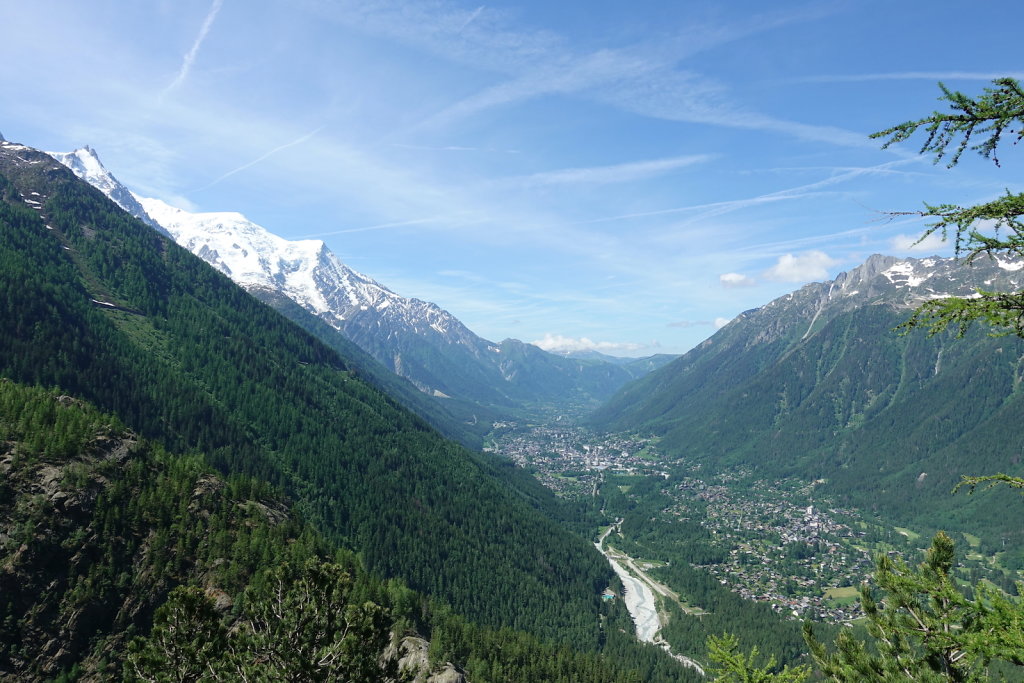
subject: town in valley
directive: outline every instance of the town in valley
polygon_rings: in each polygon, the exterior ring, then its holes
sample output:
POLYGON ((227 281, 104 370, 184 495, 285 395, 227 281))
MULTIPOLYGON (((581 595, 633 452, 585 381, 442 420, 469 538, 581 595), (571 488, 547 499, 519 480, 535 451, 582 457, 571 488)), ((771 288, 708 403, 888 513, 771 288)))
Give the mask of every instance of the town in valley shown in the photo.
MULTIPOLYGON (((634 482, 652 478, 659 482, 657 490, 672 502, 650 519, 650 524, 697 523, 706 531, 715 555, 693 566, 706 570, 743 597, 768 603, 777 611, 795 618, 849 624, 863 616, 858 599, 860 585, 872 574, 877 553, 906 554, 927 545, 928 539, 910 530, 888 525, 855 509, 843 508, 816 492, 823 481, 761 480, 748 467, 719 472, 703 471, 701 463, 669 459, 659 452, 657 438, 630 434, 598 434, 582 427, 559 423, 535 425, 497 422, 486 450, 509 458, 563 498, 595 497, 612 485, 628 498, 634 482)), ((958 567, 966 578, 985 574, 992 560, 968 552, 958 567)), ((656 569, 658 562, 634 557, 639 565, 656 569)))

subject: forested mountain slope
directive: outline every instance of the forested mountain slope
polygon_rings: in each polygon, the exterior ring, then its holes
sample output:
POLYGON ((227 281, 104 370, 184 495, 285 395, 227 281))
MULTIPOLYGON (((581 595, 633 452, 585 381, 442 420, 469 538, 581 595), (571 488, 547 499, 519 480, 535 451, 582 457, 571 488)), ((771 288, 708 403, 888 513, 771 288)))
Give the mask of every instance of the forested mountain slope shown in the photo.
POLYGON ((230 483, 215 475, 199 456, 171 456, 129 431, 112 416, 102 414, 75 397, 24 387, 5 379, 0 383, 0 586, 0 678, 40 681, 76 667, 81 672, 115 677, 132 633, 146 634, 155 610, 178 583, 200 585, 227 601, 247 585, 255 572, 275 562, 304 561, 324 551, 324 544, 293 517, 267 484, 236 477, 230 483))
POLYGON ((79 399, 1 379, 0 394, 0 681, 130 680, 316 680, 395 681, 398 670, 421 673, 415 683, 461 683, 460 667, 474 683, 543 680, 570 683, 685 679, 638 647, 615 659, 543 644, 526 633, 477 627, 395 581, 384 582, 366 572, 353 554, 332 549, 268 484, 242 475, 223 479, 205 463, 202 454, 172 455, 79 399))
POLYGON ((282 487, 330 542, 344 543, 359 552, 371 571, 403 578, 414 588, 447 600, 462 614, 486 624, 514 626, 588 648, 602 640, 598 620, 600 591, 612 580, 609 569, 590 544, 564 531, 539 511, 557 507, 550 493, 520 477, 513 488, 499 466, 448 441, 358 377, 337 353, 259 302, 198 259, 127 214, 43 152, 5 142, 0 150, 0 374, 22 382, 58 387, 118 416, 129 427, 179 453, 200 450, 222 472, 256 477, 282 487))
MULTIPOLYGON (((340 331, 278 289, 270 287, 254 287, 249 289, 250 293, 274 308, 321 340, 344 357, 348 366, 369 382, 427 421, 444 435, 477 450, 494 419, 508 419, 508 415, 488 411, 478 404, 453 398, 441 399, 424 393, 406 379, 398 376, 349 339, 340 331)), ((168 237, 173 237, 150 216, 128 188, 104 167, 95 151, 87 146, 70 153, 47 152, 129 213, 168 237)))
POLYGON ((908 317, 910 308, 926 298, 948 294, 970 294, 974 288, 1015 289, 1024 275, 1020 263, 980 259, 973 267, 961 266, 950 259, 899 259, 874 255, 863 265, 831 282, 810 284, 757 310, 747 311, 687 355, 627 387, 592 416, 593 423, 611 429, 638 429, 662 435, 665 452, 717 465, 738 464, 755 467, 766 477, 789 475, 825 480, 825 487, 840 500, 930 528, 947 524, 1020 536, 1021 530, 996 512, 1006 502, 1004 494, 951 498, 948 494, 963 473, 1022 472, 1024 401, 1024 342, 1014 337, 993 338, 977 330, 958 340, 952 333, 927 338, 922 332, 901 336, 893 329, 908 317))
POLYGON ((261 289, 249 290, 251 294, 314 336, 345 359, 346 363, 359 376, 426 421, 444 435, 474 450, 479 450, 494 421, 510 419, 508 413, 465 400, 434 397, 423 392, 405 378, 394 373, 349 339, 341 332, 279 292, 261 289))

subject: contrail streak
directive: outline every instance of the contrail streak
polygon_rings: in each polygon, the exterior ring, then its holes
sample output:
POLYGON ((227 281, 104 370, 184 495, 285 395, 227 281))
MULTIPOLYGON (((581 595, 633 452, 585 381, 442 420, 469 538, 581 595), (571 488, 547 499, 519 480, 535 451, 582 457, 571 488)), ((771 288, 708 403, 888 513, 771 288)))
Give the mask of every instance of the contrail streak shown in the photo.
POLYGON ((222 5, 223 0, 214 0, 212 5, 204 20, 197 37, 189 51, 185 54, 181 68, 174 79, 161 93, 161 98, 184 82, 187 77, 198 54, 200 48, 210 30, 215 19, 222 5))
POLYGON ((261 162, 276 153, 285 149, 302 143, 308 140, 322 130, 326 126, 320 126, 314 130, 290 142, 278 146, 268 151, 252 161, 231 170, 223 174, 204 186, 197 189, 196 192, 208 189, 229 177, 253 166, 261 162))

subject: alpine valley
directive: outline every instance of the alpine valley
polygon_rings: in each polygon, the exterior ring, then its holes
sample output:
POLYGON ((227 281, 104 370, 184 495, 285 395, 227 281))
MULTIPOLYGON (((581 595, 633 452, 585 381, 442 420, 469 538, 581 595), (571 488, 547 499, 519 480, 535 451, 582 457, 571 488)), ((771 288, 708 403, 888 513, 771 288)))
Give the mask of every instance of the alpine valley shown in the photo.
MULTIPOLYGON (((583 358, 558 356, 512 338, 496 343, 478 337, 450 313, 431 303, 401 296, 371 278, 346 266, 319 240, 287 241, 233 212, 189 213, 159 200, 135 196, 102 166, 95 151, 87 146, 70 153, 52 155, 136 217, 167 232, 178 243, 232 279, 249 292, 310 329, 332 344, 332 334, 322 326, 316 326, 294 306, 316 317, 426 395, 442 400, 443 410, 471 425, 488 426, 495 415, 578 411, 594 407, 627 382, 675 358, 665 354, 624 362, 598 355, 583 358)), ((423 402, 405 394, 407 405, 416 410, 423 402)), ((456 430, 442 422, 439 426, 451 435, 470 428, 456 430)))
POLYGON ((744 312, 696 348, 665 367, 627 387, 588 419, 612 430, 635 430, 660 436, 662 450, 718 468, 728 465, 752 467, 762 479, 795 475, 817 483, 822 494, 925 531, 946 527, 987 531, 1016 549, 1024 540, 1019 520, 998 511, 1016 502, 1008 492, 974 497, 949 495, 964 474, 984 472, 1023 473, 1024 434, 1018 428, 1024 405, 1024 342, 1015 336, 991 336, 984 330, 971 330, 961 339, 952 331, 931 337, 922 332, 906 333, 896 329, 922 301, 947 296, 973 296, 976 290, 1017 291, 1024 283, 1024 262, 982 257, 967 265, 947 258, 905 259, 875 255, 860 266, 828 282, 809 284, 760 308, 744 312))
POLYGON ((956 569, 963 581, 985 579, 1008 589, 1024 574, 1024 538, 1011 491, 949 495, 961 474, 1023 474, 1024 342, 1012 336, 899 333, 896 329, 923 299, 1024 285, 1024 262, 980 259, 970 266, 943 258, 905 259, 876 255, 832 281, 812 284, 741 315, 687 354, 636 359, 553 354, 519 341, 487 342, 435 304, 401 296, 345 265, 318 240, 288 242, 236 213, 191 213, 133 194, 103 167, 92 148, 54 155, 0 140, 0 681, 178 680, 527 681, 697 681, 707 676, 708 636, 728 632, 791 665, 805 660, 799 620, 813 620, 819 636, 857 629, 856 587, 870 572, 871 554, 914 553, 940 527, 968 547, 956 569))
POLYGON ((426 637, 421 670, 451 662, 479 680, 680 680, 679 667, 662 652, 635 644, 623 606, 599 599, 615 576, 590 542, 572 530, 589 527, 586 517, 503 460, 470 451, 446 439, 365 380, 354 362, 249 295, 217 271, 122 209, 48 155, 26 146, 4 142, 0 144, 0 372, 6 397, 1 417, 0 574, 0 674, 10 680, 156 678, 191 663, 201 672, 223 665, 230 680, 379 680, 390 675, 383 646, 406 634, 426 637), (230 633, 217 630, 231 604, 248 606, 229 615, 236 625, 230 633), (60 388, 41 393, 24 385, 60 388))

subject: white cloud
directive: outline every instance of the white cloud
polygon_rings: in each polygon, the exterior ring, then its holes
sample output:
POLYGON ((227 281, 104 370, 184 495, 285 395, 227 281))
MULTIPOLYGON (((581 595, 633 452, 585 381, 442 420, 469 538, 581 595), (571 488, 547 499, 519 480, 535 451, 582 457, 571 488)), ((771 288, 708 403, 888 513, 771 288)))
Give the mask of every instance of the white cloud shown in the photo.
POLYGON ((651 40, 632 46, 586 52, 573 49, 564 36, 548 31, 511 28, 506 12, 470 10, 442 0, 422 4, 380 0, 373 2, 317 3, 310 6, 333 20, 375 35, 382 35, 415 46, 453 62, 504 75, 505 80, 462 99, 420 122, 416 127, 446 126, 496 107, 503 107, 551 95, 565 95, 595 101, 650 118, 777 132, 803 139, 855 147, 871 147, 862 134, 833 127, 799 123, 750 112, 733 101, 720 83, 699 73, 678 68, 680 64, 702 52, 789 24, 813 21, 836 11, 830 4, 754 14, 729 25, 704 24, 675 31, 672 40, 651 40))
POLYGON ((578 339, 545 333, 544 338, 530 343, 546 351, 554 352, 595 351, 605 353, 640 351, 648 345, 625 342, 609 342, 605 341, 597 342, 584 337, 578 339))
POLYGON ((731 322, 732 318, 717 317, 712 320, 685 320, 667 324, 669 327, 689 329, 689 328, 704 327, 708 326, 712 327, 716 330, 721 328, 731 322))
MULTIPOLYGON (((835 171, 824 179, 785 189, 752 197, 663 209, 614 215, 580 221, 582 225, 684 213, 693 213, 692 221, 705 220, 735 211, 767 203, 788 200, 796 200, 823 194, 820 189, 854 180, 863 176, 892 174, 894 167, 911 163, 920 163, 916 158, 893 161, 869 167, 847 167, 841 168, 827 167, 835 171)), ((858 231, 846 231, 851 234, 858 231)))
POLYGON ((918 235, 913 235, 901 234, 894 237, 890 240, 890 244, 893 249, 899 251, 924 252, 934 252, 947 249, 949 245, 945 239, 938 233, 932 233, 923 239, 918 235))
POLYGON ((478 18, 485 7, 481 5, 474 10, 465 20, 458 30, 457 33, 461 34, 469 25, 478 18))
POLYGON ((424 224, 438 223, 442 221, 443 217, 434 217, 397 221, 371 225, 324 232, 323 231, 305 235, 299 237, 299 239, 311 239, 337 235, 380 230, 413 226, 424 224))
POLYGON ((175 194, 168 194, 163 201, 170 205, 188 212, 195 213, 200 212, 201 208, 196 204, 187 198, 183 196, 175 194))
POLYGON ((720 282, 723 287, 730 288, 748 287, 756 285, 756 280, 747 276, 737 273, 730 273, 720 274, 720 282))
POLYGON ((471 146, 451 145, 437 146, 401 143, 390 143, 393 147, 412 150, 431 151, 479 152, 507 154, 521 154, 521 150, 471 146))
POLYGON ((776 264, 767 270, 764 275, 767 279, 784 282, 806 282, 826 279, 828 275, 827 269, 838 262, 821 251, 813 250, 796 255, 789 253, 780 256, 776 264))
POLYGON ((826 75, 805 77, 790 79, 785 82, 802 83, 837 83, 894 80, 924 80, 931 81, 974 80, 991 81, 998 78, 1007 77, 1018 79, 1024 78, 1024 73, 1018 72, 974 72, 954 71, 942 72, 911 71, 907 72, 843 75, 826 75))

